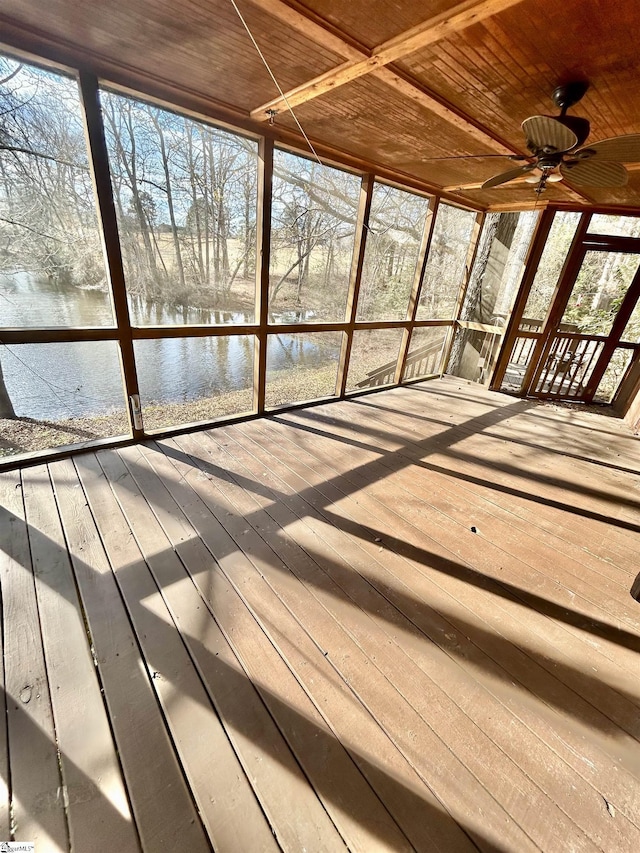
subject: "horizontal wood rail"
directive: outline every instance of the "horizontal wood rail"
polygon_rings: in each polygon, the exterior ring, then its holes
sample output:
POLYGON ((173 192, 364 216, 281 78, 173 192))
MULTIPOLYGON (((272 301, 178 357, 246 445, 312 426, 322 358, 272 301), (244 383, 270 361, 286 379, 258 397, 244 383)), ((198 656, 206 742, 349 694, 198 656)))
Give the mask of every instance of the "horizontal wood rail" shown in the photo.
MULTIPOLYGON (((412 376, 421 375, 414 370, 416 366, 432 357, 432 362, 440 355, 445 338, 443 334, 442 340, 427 344, 408 354, 405 363, 405 373, 412 376)), ((356 388, 375 387, 392 383, 394 378, 397 360, 382 365, 367 373, 367 377, 356 384, 356 388)), ((419 371, 424 375, 431 375, 438 372, 437 370, 419 371)))

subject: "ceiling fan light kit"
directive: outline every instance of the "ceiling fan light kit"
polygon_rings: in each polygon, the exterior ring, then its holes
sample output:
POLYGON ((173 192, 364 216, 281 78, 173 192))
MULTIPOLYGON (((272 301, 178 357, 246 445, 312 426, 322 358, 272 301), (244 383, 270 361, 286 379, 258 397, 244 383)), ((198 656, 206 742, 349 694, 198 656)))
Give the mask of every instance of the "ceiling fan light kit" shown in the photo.
POLYGON ((525 119, 521 126, 525 136, 526 147, 531 153, 531 161, 490 178, 482 184, 482 189, 489 189, 523 177, 527 184, 536 184, 535 191, 538 195, 545 190, 546 184, 564 180, 570 185, 581 187, 618 188, 628 183, 628 174, 622 163, 640 162, 640 133, 611 138, 582 147, 589 136, 590 124, 586 118, 566 115, 567 110, 578 102, 585 94, 589 85, 587 81, 574 81, 557 87, 553 93, 553 102, 562 110, 559 116, 536 115, 525 119), (526 175, 535 169, 536 174, 526 175))

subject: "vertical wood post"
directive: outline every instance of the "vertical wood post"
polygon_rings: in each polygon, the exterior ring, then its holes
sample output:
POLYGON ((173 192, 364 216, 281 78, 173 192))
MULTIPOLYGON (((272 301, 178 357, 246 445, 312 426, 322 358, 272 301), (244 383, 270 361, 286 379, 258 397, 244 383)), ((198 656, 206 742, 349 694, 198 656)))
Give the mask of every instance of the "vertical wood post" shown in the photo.
POLYGON ((272 139, 262 138, 259 143, 258 192, 257 226, 256 231, 260 238, 258 263, 256 265, 256 319, 259 325, 259 330, 255 339, 254 360, 254 410, 259 414, 263 414, 265 410, 266 374, 268 338, 267 331, 268 317, 271 221, 274 146, 272 139))
POLYGON ((549 234, 556 212, 550 208, 545 208, 538 220, 528 251, 522 280, 511 314, 498 358, 496 367, 489 386, 491 390, 500 391, 514 344, 518 334, 518 330, 549 234))
POLYGON ((403 331, 394 380, 394 384, 401 384, 409 349, 410 341, 417 313, 423 278, 427 262, 439 204, 439 197, 432 197, 429 202, 429 207, 426 215, 422 238, 416 265, 416 269, 406 317, 409 324, 403 331))
POLYGON ((345 315, 345 322, 349 324, 347 329, 343 336, 336 380, 336 395, 340 398, 344 398, 346 389, 348 366, 353 342, 354 324, 356 320, 359 293, 366 246, 366 237, 370 213, 374 182, 374 177, 371 173, 363 176, 361 187, 358 211, 356 223, 356 231, 345 315))
POLYGON ((122 360, 123 377, 128 403, 127 409, 133 437, 139 440, 144 434, 143 429, 134 426, 130 397, 139 393, 129 309, 127 299, 125 280, 115 207, 113 198, 107 148, 102 118, 97 77, 85 71, 79 71, 79 86, 89 158, 90 171, 97 203, 103 249, 112 296, 122 360))

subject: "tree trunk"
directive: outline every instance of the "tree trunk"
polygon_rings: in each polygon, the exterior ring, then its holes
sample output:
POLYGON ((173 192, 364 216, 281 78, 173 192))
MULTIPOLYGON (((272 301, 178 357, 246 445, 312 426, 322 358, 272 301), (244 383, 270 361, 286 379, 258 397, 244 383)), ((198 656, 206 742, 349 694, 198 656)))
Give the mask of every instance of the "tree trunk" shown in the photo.
MULTIPOLYGON (((157 269, 155 255, 151 240, 150 229, 138 192, 138 183, 136 157, 136 142, 131 111, 131 107, 127 105, 126 112, 123 116, 128 132, 131 149, 131 156, 127 155, 119 135, 119 129, 116 125, 115 118, 106 113, 110 121, 118 150, 120 162, 126 172, 132 196, 132 202, 142 237, 149 270, 154 286, 157 286, 157 269)), ((155 295, 147 292, 146 296, 155 295)), ((124 113, 125 107, 122 107, 124 113)))
POLYGON ((204 203, 204 216, 203 227, 205 243, 204 277, 207 288, 209 287, 211 282, 210 275, 210 241, 209 210, 208 187, 208 154, 207 145, 205 145, 205 132, 201 127, 201 136, 203 160, 202 192, 204 203))
POLYGON ((196 167, 194 158, 193 139, 193 126, 189 124, 187 137, 188 143, 188 163, 190 184, 191 188, 192 208, 196 228, 197 244, 197 253, 194 252, 199 273, 199 285, 202 286, 204 277, 204 271, 202 237, 202 230, 200 218, 200 208, 196 185, 195 176, 196 167))
POLYGON ((243 279, 248 280, 250 275, 249 266, 249 253, 248 249, 250 242, 250 232, 251 226, 250 217, 251 213, 252 189, 246 177, 245 176, 244 189, 244 250, 243 273, 243 279))
POLYGON ((5 384, 3 375, 1 361, 0 363, 0 418, 12 419, 16 419, 16 414, 5 384))
POLYGON ((164 134, 156 115, 151 114, 151 118, 159 138, 163 170, 165 177, 168 208, 178 271, 181 288, 184 295, 185 287, 185 278, 180 245, 175 217, 170 175, 166 148, 164 134))
MULTIPOLYGON (((483 280, 486 274, 492 246, 499 226, 501 216, 494 216, 485 229, 482 238, 482 243, 479 248, 469 283, 464 306, 460 316, 462 320, 472 315, 481 297, 483 280)), ((454 342, 448 363, 445 367, 446 372, 457 376, 464 351, 464 330, 456 329, 454 342)))

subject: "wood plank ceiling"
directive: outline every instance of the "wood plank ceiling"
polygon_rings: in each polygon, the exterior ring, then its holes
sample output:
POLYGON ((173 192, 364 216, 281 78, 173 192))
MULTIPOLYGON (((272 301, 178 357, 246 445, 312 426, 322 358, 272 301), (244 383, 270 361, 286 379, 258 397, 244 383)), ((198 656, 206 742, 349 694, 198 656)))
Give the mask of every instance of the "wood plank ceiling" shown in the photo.
MULTIPOLYGON (((310 139, 326 154, 339 153, 366 167, 380 166, 399 179, 407 178, 428 189, 443 189, 459 200, 479 207, 530 206, 536 201, 531 185, 520 182, 485 191, 473 186, 512 166, 506 155, 525 152, 520 122, 532 114, 556 114, 550 95, 557 84, 574 79, 588 79, 590 90, 573 112, 591 120, 591 141, 640 131, 640 88, 637 84, 637 49, 630 34, 637 31, 640 15, 636 0, 545 0, 376 0, 375 7, 363 0, 235 0, 238 7, 310 139), (485 154, 494 156, 475 159, 437 159, 485 154)), ((108 80, 179 102, 291 142, 302 137, 255 50, 231 0, 110 0, 109 4, 76 0, 4 0, 0 21, 3 43, 94 71, 108 80), (272 128, 267 123, 267 109, 277 110, 272 128)), ((572 204, 640 207, 640 169, 631 165, 628 185, 620 189, 573 190, 563 182, 549 187, 543 200, 572 204)))

